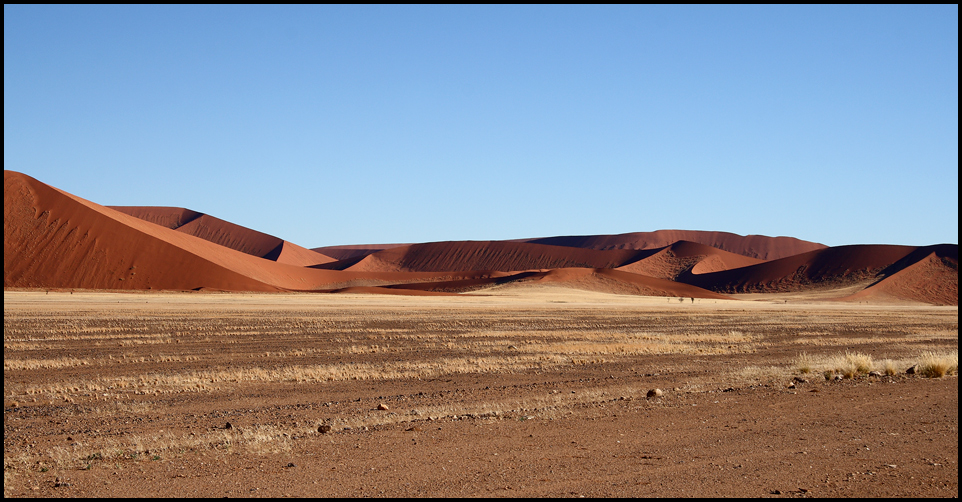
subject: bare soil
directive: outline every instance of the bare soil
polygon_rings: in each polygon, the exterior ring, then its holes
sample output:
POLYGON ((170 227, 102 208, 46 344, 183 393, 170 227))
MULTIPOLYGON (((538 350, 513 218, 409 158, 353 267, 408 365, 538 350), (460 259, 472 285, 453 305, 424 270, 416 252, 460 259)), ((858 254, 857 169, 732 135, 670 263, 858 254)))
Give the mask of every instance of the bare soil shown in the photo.
POLYGON ((928 352, 958 351, 958 307, 824 302, 815 297, 744 297, 739 301, 622 296, 542 286, 487 289, 484 294, 443 297, 301 294, 141 293, 4 291, 4 496, 104 496, 843 496, 958 497, 958 379, 955 373, 938 379, 904 374, 928 352), (842 377, 836 361, 846 353, 870 356, 876 369, 898 368, 894 375, 842 377))

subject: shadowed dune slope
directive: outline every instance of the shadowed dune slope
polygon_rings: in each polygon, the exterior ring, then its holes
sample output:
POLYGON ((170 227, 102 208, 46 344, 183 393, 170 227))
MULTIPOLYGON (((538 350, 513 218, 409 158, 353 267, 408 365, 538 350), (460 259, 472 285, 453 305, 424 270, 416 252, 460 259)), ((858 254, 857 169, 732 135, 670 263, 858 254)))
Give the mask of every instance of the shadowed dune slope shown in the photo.
MULTIPOLYGON (((934 250, 936 246, 920 247, 889 245, 852 245, 828 248, 737 269, 701 274, 684 273, 678 277, 679 281, 719 292, 730 293, 741 293, 762 292, 766 293, 800 291, 819 288, 843 287, 893 274, 923 258, 934 250)), ((957 245, 943 245, 955 248, 957 257, 957 245)))
POLYGON ((352 271, 388 272, 407 271, 427 272, 452 271, 490 270, 505 272, 573 267, 598 268, 611 268, 634 261, 651 253, 646 251, 626 250, 604 251, 525 243, 498 241, 454 241, 419 244, 383 250, 365 257, 345 270, 352 271))
POLYGON ((315 252, 273 236, 202 213, 183 208, 139 206, 106 206, 110 208, 150 222, 155 223, 244 253, 291 265, 308 266, 332 262, 334 258, 315 252))
POLYGON ((697 274, 721 271, 753 265, 764 262, 761 260, 725 251, 706 245, 688 241, 679 241, 659 250, 653 254, 637 261, 617 268, 617 270, 659 278, 673 280, 686 272, 697 274))
POLYGON ((572 247, 604 250, 613 249, 649 249, 666 247, 678 241, 687 241, 702 244, 733 253, 763 260, 773 260, 820 249, 825 249, 825 245, 789 237, 773 237, 758 235, 743 236, 726 232, 677 230, 659 230, 652 232, 639 232, 613 235, 569 236, 552 237, 526 240, 527 242, 572 247))

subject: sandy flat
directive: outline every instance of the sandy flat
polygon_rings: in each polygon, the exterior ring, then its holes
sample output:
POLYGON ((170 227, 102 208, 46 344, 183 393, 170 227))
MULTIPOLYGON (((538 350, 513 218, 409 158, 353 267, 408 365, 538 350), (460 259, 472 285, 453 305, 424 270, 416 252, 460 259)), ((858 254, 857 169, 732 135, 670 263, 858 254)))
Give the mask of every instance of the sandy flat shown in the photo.
POLYGON ((468 295, 419 297, 352 294, 149 293, 4 291, 4 442, 5 496, 418 496, 958 496, 958 377, 924 378, 904 373, 925 351, 947 353, 958 350, 958 307, 868 304, 799 298, 787 304, 778 299, 697 300, 615 295, 540 284, 511 284, 468 295), (823 373, 841 374, 832 358, 848 352, 866 354, 877 368, 894 367, 896 375, 825 379, 823 373), (797 360, 804 353, 813 367, 803 373, 797 360), (653 387, 664 390, 662 396, 646 397, 653 387))

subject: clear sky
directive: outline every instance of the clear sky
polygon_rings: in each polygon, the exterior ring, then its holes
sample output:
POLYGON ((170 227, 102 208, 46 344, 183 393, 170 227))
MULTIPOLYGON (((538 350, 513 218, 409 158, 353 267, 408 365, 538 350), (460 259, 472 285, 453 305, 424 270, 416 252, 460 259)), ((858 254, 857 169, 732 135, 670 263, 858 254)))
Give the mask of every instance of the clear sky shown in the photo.
POLYGON ((103 205, 154 205, 187 207, 309 247, 343 244, 503 239, 681 229, 791 236, 832 245, 872 243, 919 245, 958 242, 958 6, 699 7, 591 6, 132 7, 4 6, 4 166, 103 205))

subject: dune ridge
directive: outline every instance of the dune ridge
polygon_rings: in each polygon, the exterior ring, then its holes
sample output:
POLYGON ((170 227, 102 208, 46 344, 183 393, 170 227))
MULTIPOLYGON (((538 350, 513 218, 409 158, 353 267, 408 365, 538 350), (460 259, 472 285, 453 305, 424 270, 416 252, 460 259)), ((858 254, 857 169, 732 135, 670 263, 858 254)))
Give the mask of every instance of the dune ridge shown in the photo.
POLYGON ((141 206, 105 206, 111 209, 181 232, 248 254, 284 263, 301 266, 317 265, 336 261, 332 257, 307 249, 274 236, 232 223, 212 216, 185 208, 141 206))

